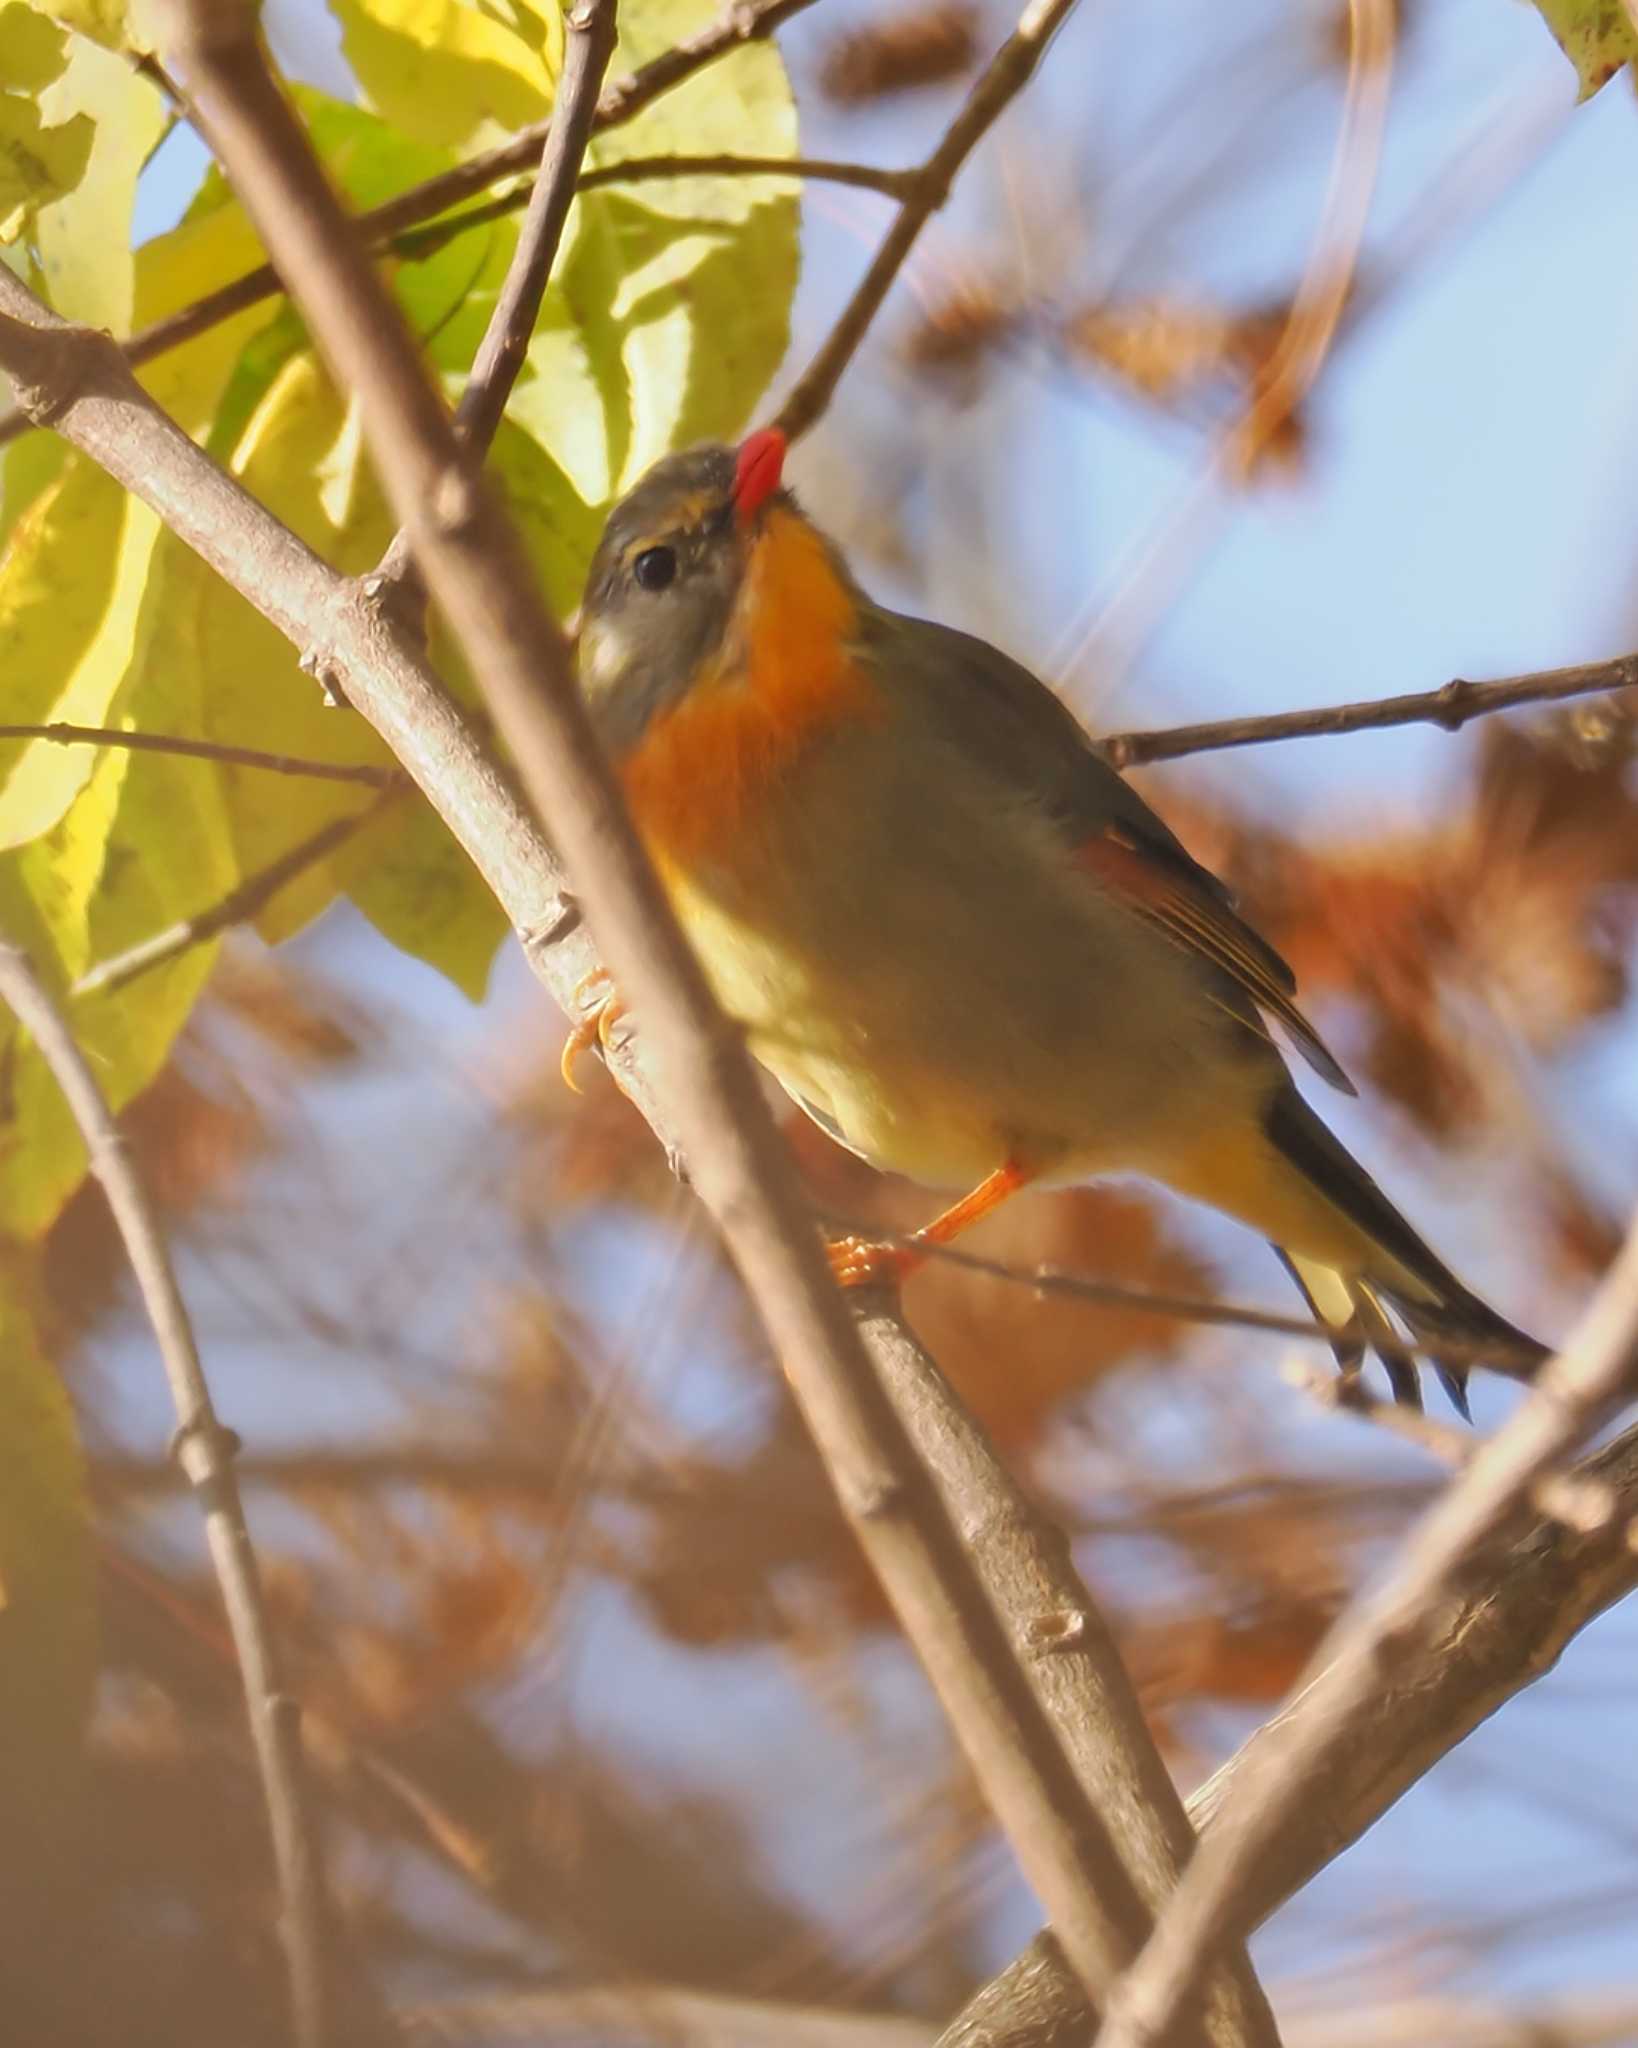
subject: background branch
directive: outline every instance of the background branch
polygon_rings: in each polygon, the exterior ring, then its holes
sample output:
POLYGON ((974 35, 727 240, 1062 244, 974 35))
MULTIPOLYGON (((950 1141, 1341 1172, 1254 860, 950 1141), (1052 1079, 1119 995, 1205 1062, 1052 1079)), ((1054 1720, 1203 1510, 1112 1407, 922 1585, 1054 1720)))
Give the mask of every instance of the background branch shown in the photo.
POLYGON ((334 2035, 330 1910, 302 1764, 298 1708, 282 1688, 270 1621, 233 1464, 238 1439, 217 1418, 192 1328, 158 1220, 111 1112, 66 1020, 21 951, 0 940, 0 995, 32 1037, 71 1110, 129 1258, 159 1348, 177 1419, 175 1452, 203 1509, 208 1542, 238 1662, 269 1823, 281 1902, 281 1931, 287 1957, 295 2037, 300 2048, 322 2048, 334 2035))
POLYGON ((1193 754, 1304 737, 1325 736, 1427 722, 1455 732, 1470 720, 1524 704, 1564 700, 1638 686, 1638 654, 1480 683, 1455 678, 1438 689, 1327 707, 1108 736, 1099 742, 1102 753, 1118 768, 1193 754))
POLYGON ((331 821, 261 869, 248 876, 215 903, 93 967, 76 981, 71 992, 76 999, 121 987, 229 929, 252 920, 288 883, 318 864, 372 822, 397 792, 389 790, 363 809, 331 821))
POLYGON ((85 745, 200 759, 224 766, 240 766, 293 776, 355 784, 383 790, 407 788, 407 778, 398 770, 362 764, 341 764, 264 752, 256 749, 176 735, 81 725, 55 721, 42 724, 0 724, 0 740, 28 740, 64 745, 85 745))

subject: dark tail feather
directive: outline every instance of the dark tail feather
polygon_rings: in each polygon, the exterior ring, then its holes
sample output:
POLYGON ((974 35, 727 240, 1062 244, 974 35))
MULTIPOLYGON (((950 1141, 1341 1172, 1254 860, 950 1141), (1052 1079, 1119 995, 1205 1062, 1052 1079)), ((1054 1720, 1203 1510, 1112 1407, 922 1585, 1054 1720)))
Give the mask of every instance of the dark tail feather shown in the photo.
MULTIPOLYGON (((1415 1371, 1403 1352, 1394 1352, 1391 1324, 1376 1305, 1379 1296, 1427 1352, 1454 1407, 1467 1418, 1468 1358, 1440 1356, 1440 1340, 1484 1353, 1484 1362, 1512 1377, 1528 1381, 1550 1354, 1547 1348, 1496 1313, 1455 1278, 1291 1086, 1274 1097, 1266 1122, 1267 1135, 1277 1150, 1385 1254, 1382 1269, 1358 1277, 1338 1275, 1355 1312, 1348 1327, 1356 1355, 1367 1344, 1383 1362, 1397 1401, 1421 1406, 1415 1371)), ((1314 1308, 1313 1294, 1284 1251, 1280 1256, 1314 1308)))

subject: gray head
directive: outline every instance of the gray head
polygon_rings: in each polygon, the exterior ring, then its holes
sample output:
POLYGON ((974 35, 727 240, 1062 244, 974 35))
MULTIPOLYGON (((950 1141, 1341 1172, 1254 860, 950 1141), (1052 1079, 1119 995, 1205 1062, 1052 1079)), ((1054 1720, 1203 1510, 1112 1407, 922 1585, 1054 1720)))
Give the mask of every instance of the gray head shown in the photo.
POLYGON ((663 458, 611 511, 590 569, 581 615, 578 662, 583 690, 607 745, 617 754, 634 744, 652 717, 676 701, 729 644, 735 604, 764 510, 779 490, 785 438, 772 428, 750 436, 738 452, 712 443, 663 458))

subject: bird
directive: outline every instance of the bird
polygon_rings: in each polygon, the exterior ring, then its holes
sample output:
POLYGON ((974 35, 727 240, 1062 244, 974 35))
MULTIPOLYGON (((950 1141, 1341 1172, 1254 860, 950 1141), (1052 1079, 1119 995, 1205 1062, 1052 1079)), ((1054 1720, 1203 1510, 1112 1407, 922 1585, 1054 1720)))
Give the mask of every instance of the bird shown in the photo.
MULTIPOLYGON (((785 436, 765 427, 739 445, 700 445, 662 457, 611 510, 589 569, 578 633, 579 685, 636 825, 716 996, 763 1067, 825 1132, 876 1167, 961 1196, 905 1245, 844 1238, 829 1249, 844 1286, 891 1285, 1019 1189, 1127 1173, 1148 1178, 1250 1225, 1272 1245, 1354 1383, 1368 1351, 1380 1359, 1398 1401, 1422 1405, 1410 1344, 1428 1355, 1457 1410, 1467 1415, 1467 1365, 1476 1358, 1527 1379, 1548 1353, 1459 1282, 1297 1090, 1274 1030, 1334 1089, 1357 1091, 1297 1003, 1294 973, 1038 677, 981 638, 877 605, 784 481, 785 436)), ((564 1051, 564 1073, 625 1014, 616 989, 600 976, 564 1051)))

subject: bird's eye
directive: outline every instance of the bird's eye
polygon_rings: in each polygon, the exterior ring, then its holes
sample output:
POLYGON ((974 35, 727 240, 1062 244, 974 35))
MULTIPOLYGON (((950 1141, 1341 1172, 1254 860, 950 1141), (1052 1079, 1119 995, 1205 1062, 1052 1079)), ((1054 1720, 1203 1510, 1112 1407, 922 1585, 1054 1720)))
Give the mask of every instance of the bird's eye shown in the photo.
POLYGON ((676 574, 677 561, 674 549, 668 546, 655 546, 644 550, 636 556, 633 566, 634 575, 639 586, 646 591, 655 592, 662 590, 671 584, 676 574))

